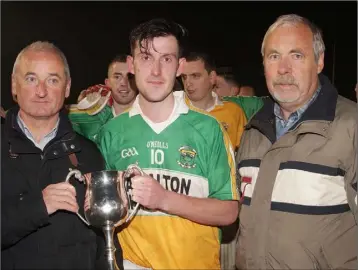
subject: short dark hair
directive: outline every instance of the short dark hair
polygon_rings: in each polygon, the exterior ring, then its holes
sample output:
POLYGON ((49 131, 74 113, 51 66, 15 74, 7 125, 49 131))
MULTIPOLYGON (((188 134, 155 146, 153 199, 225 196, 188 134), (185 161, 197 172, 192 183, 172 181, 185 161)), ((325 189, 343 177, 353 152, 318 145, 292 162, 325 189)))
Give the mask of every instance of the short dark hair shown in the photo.
POLYGON ((233 69, 230 67, 220 67, 216 69, 217 76, 223 77, 225 81, 238 87, 240 87, 241 86, 239 82, 234 74, 233 69))
MULTIPOLYGON (((119 54, 115 56, 111 61, 108 66, 107 71, 108 73, 111 67, 114 63, 126 63, 127 55, 125 54, 119 54)), ((110 75, 108 74, 107 74, 108 76, 110 75)))
POLYGON ((162 37, 173 36, 177 39, 179 50, 179 57, 181 57, 183 53, 185 40, 189 32, 181 25, 172 21, 167 20, 162 18, 156 18, 143 23, 138 26, 131 31, 129 39, 130 39, 130 44, 132 56, 134 56, 134 50, 138 42, 141 50, 143 49, 147 52, 149 43, 156 37, 162 37), (144 44, 141 43, 144 41, 144 44))
POLYGON ((215 70, 215 65, 214 60, 206 53, 202 52, 190 51, 185 57, 185 58, 187 62, 191 62, 200 60, 203 61, 205 69, 206 69, 208 73, 215 70))
POLYGON ((119 54, 115 56, 111 61, 108 66, 108 70, 110 68, 112 64, 119 62, 122 63, 126 63, 127 57, 127 55, 125 54, 119 54))

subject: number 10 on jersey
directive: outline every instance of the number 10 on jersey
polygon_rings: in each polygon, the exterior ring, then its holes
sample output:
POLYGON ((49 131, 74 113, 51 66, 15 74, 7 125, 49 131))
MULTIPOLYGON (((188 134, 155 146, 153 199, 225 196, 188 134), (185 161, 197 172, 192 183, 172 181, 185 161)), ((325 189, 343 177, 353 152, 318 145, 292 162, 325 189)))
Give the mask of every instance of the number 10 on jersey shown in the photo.
POLYGON ((162 165, 164 161, 164 151, 160 149, 151 149, 151 164, 153 165, 157 164, 155 165, 162 165))

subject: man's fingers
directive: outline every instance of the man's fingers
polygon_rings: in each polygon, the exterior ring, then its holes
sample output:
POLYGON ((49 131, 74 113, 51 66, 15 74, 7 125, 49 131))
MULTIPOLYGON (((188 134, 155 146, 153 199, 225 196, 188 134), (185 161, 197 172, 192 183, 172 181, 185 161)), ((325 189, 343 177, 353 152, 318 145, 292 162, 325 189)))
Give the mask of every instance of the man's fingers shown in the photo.
POLYGON ((49 196, 66 197, 74 201, 76 201, 76 197, 74 193, 72 193, 74 192, 69 190, 63 189, 55 189, 51 191, 52 192, 47 195, 49 196))
POLYGON ((67 190, 72 194, 74 195, 72 196, 76 196, 76 190, 74 186, 66 182, 62 182, 60 183, 54 184, 49 186, 50 189, 57 190, 67 190))
POLYGON ((72 206, 76 208, 78 208, 78 205, 76 200, 73 196, 63 195, 58 195, 56 194, 51 196, 51 200, 52 202, 61 203, 65 203, 72 206))
POLYGON ((77 204, 75 205, 72 204, 67 202, 68 201, 56 201, 54 205, 56 209, 61 210, 65 210, 75 213, 79 212, 78 211, 78 206, 77 204))

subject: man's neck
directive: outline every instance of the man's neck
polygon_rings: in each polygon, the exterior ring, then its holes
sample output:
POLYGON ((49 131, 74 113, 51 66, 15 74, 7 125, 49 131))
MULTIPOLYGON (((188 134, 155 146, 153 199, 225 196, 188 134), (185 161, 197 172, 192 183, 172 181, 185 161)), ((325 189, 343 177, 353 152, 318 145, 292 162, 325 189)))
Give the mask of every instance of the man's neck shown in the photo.
POLYGON ((169 117, 173 111, 175 102, 173 93, 170 93, 163 101, 157 102, 151 102, 147 100, 141 95, 139 93, 139 105, 144 115, 149 118, 149 119, 155 123, 160 123, 166 121, 169 117))
POLYGON ((135 100, 135 99, 130 102, 131 103, 125 104, 119 104, 115 101, 113 99, 113 104, 112 106, 116 115, 118 115, 122 113, 132 106, 132 105, 135 100))
POLYGON ((205 96, 202 100, 196 101, 191 101, 192 104, 197 108, 207 111, 208 109, 212 108, 215 103, 215 99, 212 94, 211 91, 209 94, 205 96))
POLYGON ((280 107, 283 118, 287 121, 289 118, 291 114, 295 112, 308 103, 312 102, 312 99, 316 97, 317 97, 317 91, 319 91, 321 87, 320 83, 317 81, 312 87, 313 90, 308 93, 311 93, 305 100, 297 104, 293 103, 278 103, 280 107))
POLYGON ((19 112, 20 117, 27 127, 32 135, 35 141, 38 143, 49 133, 56 127, 57 122, 59 118, 59 114, 57 114, 53 116, 45 118, 37 118, 30 116, 22 111, 21 109, 19 112))

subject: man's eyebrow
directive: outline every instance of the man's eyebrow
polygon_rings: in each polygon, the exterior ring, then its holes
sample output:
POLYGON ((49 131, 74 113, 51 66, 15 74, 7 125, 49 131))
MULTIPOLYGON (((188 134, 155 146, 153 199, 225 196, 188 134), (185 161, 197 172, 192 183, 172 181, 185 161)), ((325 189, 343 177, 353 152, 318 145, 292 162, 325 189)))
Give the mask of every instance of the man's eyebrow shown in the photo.
POLYGON ((50 76, 55 76, 59 78, 63 78, 57 73, 49 73, 50 76))

